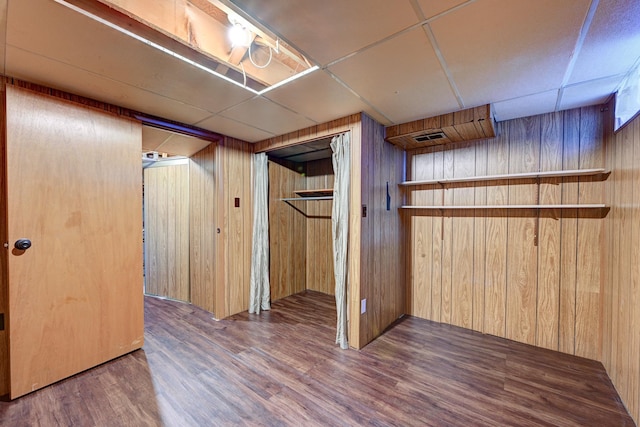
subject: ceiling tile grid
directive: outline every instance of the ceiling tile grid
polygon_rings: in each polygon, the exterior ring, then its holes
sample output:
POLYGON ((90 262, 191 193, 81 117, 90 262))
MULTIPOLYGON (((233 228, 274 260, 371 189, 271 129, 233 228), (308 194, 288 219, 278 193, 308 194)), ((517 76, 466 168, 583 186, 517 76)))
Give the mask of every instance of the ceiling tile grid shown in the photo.
POLYGON ((431 22, 430 24, 440 49, 466 107, 499 101, 559 88, 566 70, 589 4, 583 0, 549 0, 527 1, 497 0, 479 0, 431 22))
POLYGON ((188 124, 193 124, 211 115, 208 111, 198 108, 185 101, 173 99, 119 82, 98 74, 89 72, 67 64, 10 46, 8 46, 6 56, 8 65, 7 74, 17 78, 101 101, 164 118, 188 124), (42 70, 47 70, 43 75, 42 70))
POLYGON ((563 88, 562 94, 560 101, 559 110, 565 110, 590 105, 596 105, 605 103, 612 95, 611 94, 616 91, 621 81, 624 79, 625 75, 619 75, 568 85, 563 88))
POLYGON ((342 81, 374 106, 394 123, 400 123, 459 109, 459 105, 429 41, 421 27, 411 30, 337 63, 328 68, 342 81))
POLYGON ((247 124, 218 115, 214 115, 193 124, 196 126, 225 135, 231 136, 235 138, 249 142, 255 142, 270 138, 280 134, 271 133, 247 124))
POLYGON ((274 134, 286 133, 315 125, 317 123, 297 113, 287 109, 263 97, 258 96, 241 104, 239 104, 224 111, 219 115, 274 134))
POLYGON ((576 61, 573 72, 569 80, 569 84, 573 84, 621 74, 626 74, 637 60, 640 55, 640 1, 634 0, 599 0, 596 12, 576 61))
POLYGON ((558 95, 558 90, 552 90, 544 92, 537 93, 494 103, 494 116, 497 121, 501 121, 513 119, 521 117, 542 114, 554 111, 558 95))
POLYGON ((360 50, 374 42, 381 40, 418 23, 418 19, 409 1, 367 0, 326 0, 322 1, 310 0, 295 1, 287 0, 270 0, 267 5, 262 0, 230 0, 237 6, 251 15, 279 35, 321 66, 324 66, 347 55, 360 50))
POLYGON ((228 0, 220 0, 231 7, 241 8, 319 65, 321 69, 258 96, 213 74, 71 10, 52 0, 0 0, 0 36, 0 53, 8 75, 42 84, 242 139, 256 141, 363 111, 385 125, 398 124, 492 102, 499 120, 594 104, 607 99, 640 57, 640 3, 636 0, 410 0, 290 1, 228 0))
POLYGON ((291 110, 296 111, 314 121, 318 123, 328 122, 338 117, 347 116, 356 112, 363 111, 380 121, 386 121, 385 117, 380 114, 338 81, 332 77, 330 73, 321 70, 309 74, 288 84, 277 88, 265 94, 265 97, 291 110))

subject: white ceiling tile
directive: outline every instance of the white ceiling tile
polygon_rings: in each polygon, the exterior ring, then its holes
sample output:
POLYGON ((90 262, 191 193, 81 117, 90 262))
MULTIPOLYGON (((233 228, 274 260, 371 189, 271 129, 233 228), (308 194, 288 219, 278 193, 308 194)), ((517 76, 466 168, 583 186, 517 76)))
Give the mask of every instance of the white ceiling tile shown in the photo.
POLYGON ((143 152, 150 151, 157 151, 157 148, 172 134, 167 131, 148 126, 142 126, 142 148, 143 152))
POLYGON ((329 69, 333 73, 395 123, 400 123, 456 110, 460 108, 431 45, 422 28, 419 27, 336 64, 329 69))
POLYGON ((581 27, 589 7, 589 2, 582 0, 547 0, 525 1, 501 0, 483 0, 477 1, 435 20, 431 24, 436 40, 466 106, 472 106, 559 88, 569 62, 581 27))
POLYGON ((262 130, 266 132, 279 135, 311 126, 317 123, 301 115, 282 107, 263 97, 257 97, 233 107, 221 113, 220 115, 262 130))
POLYGON ((319 71, 307 75, 290 83, 269 92, 264 96, 288 108, 298 112, 319 123, 327 122, 336 118, 364 111, 373 116, 376 112, 364 102, 324 71, 319 71))
POLYGON ((373 42, 384 38, 417 23, 418 19, 409 1, 367 0, 336 0, 312 1, 270 0, 268 4, 261 0, 231 0, 239 7, 263 23, 267 23, 270 28, 312 59, 324 65, 353 52, 357 51, 373 42))
POLYGON ((426 19, 433 17, 454 7, 466 2, 468 0, 440 0, 436 1, 430 0, 418 0, 418 4, 420 7, 426 19))
MULTIPOLYGON (((128 84, 169 98, 186 100, 193 105, 211 112, 217 112, 250 98, 252 94, 244 89, 214 76, 209 73, 93 20, 52 1, 34 0, 23 0, 9 4, 9 23, 7 29, 7 44, 77 67, 122 83, 128 84)), ((7 68, 16 65, 8 63, 7 68)))
POLYGON ((211 141, 208 141, 194 137, 171 133, 169 136, 156 150, 160 152, 165 152, 174 155, 186 156, 189 157, 211 144, 211 141))
POLYGON ((267 132, 256 128, 246 124, 242 123, 217 115, 216 115, 196 123, 197 126, 208 130, 249 142, 256 142, 276 136, 276 134, 267 132))
POLYGON ((604 103, 618 87, 624 77, 624 75, 600 79, 572 85, 565 87, 562 94, 560 109, 563 110, 590 105, 596 105, 604 103))
POLYGON ((189 157, 211 144, 211 141, 201 139, 147 126, 142 126, 142 152, 155 151, 162 153, 167 153, 174 156, 185 156, 189 157))
POLYGON ((558 94, 557 90, 552 90, 546 92, 529 95, 514 99, 493 103, 494 113, 496 121, 501 121, 547 113, 555 110, 556 103, 558 94))
POLYGON ((569 83, 575 83, 618 74, 626 74, 640 56, 640 0, 600 0, 588 32, 578 56, 569 83))
POLYGON ((7 50, 7 74, 20 79, 43 85, 112 104, 183 123, 190 124, 209 116, 211 113, 182 102, 149 92, 136 87, 121 83, 87 71, 9 46, 7 50))

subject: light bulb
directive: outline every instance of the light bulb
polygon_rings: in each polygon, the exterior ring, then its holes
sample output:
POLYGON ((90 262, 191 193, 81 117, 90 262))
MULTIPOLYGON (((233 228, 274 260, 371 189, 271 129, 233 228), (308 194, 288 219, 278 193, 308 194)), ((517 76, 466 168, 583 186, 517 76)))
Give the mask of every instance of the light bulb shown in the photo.
POLYGON ((229 30, 229 37, 233 47, 239 47, 237 46, 248 47, 249 45, 250 37, 248 31, 238 23, 234 23, 229 30))

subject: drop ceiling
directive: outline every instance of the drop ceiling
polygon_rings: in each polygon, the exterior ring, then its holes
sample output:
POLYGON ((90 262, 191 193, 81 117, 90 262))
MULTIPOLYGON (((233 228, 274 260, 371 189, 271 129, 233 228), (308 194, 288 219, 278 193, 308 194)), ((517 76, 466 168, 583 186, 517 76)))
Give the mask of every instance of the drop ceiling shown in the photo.
MULTIPOLYGON (((290 1, 227 0, 223 2, 246 13, 318 66, 319 70, 259 95, 222 79, 203 69, 85 16, 53 0, 0 0, 0 51, 0 71, 8 75, 253 142, 363 111, 386 126, 492 103, 497 121, 605 102, 640 58, 640 2, 636 0, 360 0, 290 1)), ((172 0, 178 8, 187 0, 172 0)), ((176 8, 157 8, 170 14, 176 8)))

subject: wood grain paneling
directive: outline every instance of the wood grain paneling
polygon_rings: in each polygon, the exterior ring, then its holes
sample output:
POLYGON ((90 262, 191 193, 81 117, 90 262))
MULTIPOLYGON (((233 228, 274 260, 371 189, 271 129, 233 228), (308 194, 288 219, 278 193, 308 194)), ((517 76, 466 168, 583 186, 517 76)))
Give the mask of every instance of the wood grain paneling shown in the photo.
POLYGON ((405 150, 419 149, 435 145, 448 144, 461 141, 471 141, 495 136, 493 117, 491 106, 487 104, 482 106, 418 120, 397 125, 390 126, 385 129, 387 141, 405 150), (432 139, 424 136, 435 133, 443 133, 441 137, 432 139))
POLYGON ((367 204, 367 218, 362 218, 361 269, 362 279, 359 298, 367 300, 367 312, 361 315, 360 345, 364 346, 380 334, 393 322, 406 311, 404 240, 404 233, 401 215, 397 208, 402 204, 402 196, 397 185, 404 180, 404 151, 384 141, 384 127, 363 113, 362 118, 362 133, 361 156, 362 161, 361 186, 363 204, 367 204), (387 184, 389 193, 389 201, 387 207, 387 184))
POLYGON ((306 290, 306 266, 307 262, 306 249, 307 233, 305 216, 310 205, 317 202, 299 202, 295 201, 288 203, 279 200, 283 198, 294 197, 294 190, 305 189, 305 179, 303 175, 286 167, 274 162, 269 162, 269 214, 270 272, 271 299, 274 301, 306 290))
POLYGON ((251 257, 253 205, 252 200, 252 165, 251 144, 226 137, 217 144, 213 144, 195 154, 192 158, 190 179, 191 183, 191 289, 192 303, 213 312, 216 318, 223 318, 248 309, 251 257), (235 207, 236 197, 239 201, 239 207, 235 207))
MULTIPOLYGON (((578 212, 574 210, 563 210, 561 225, 560 279, 559 310, 559 351, 575 354, 575 303, 577 271, 578 267, 577 262, 577 218, 578 212)), ((579 164, 580 140, 580 109, 564 111, 563 144, 563 153, 562 168, 567 169, 578 169, 579 164)), ((561 199, 562 203, 569 204, 578 202, 578 180, 574 178, 563 178, 562 182, 561 199)))
MULTIPOLYGON (((604 264, 588 268, 587 272, 579 272, 580 276, 601 274, 605 277, 601 300, 594 301, 593 294, 595 287, 592 281, 577 287, 577 301, 584 301, 583 305, 595 311, 595 302, 602 302, 602 327, 595 331, 582 330, 578 332, 592 340, 598 340, 597 332, 602 331, 602 361, 620 396, 636 423, 640 422, 640 330, 640 264, 637 258, 640 248, 640 118, 636 118, 616 133, 612 133, 613 101, 608 106, 607 120, 604 130, 606 137, 606 161, 611 170, 611 178, 603 184, 612 210, 606 220, 602 258, 604 264)), ((579 226, 590 228, 591 236, 585 236, 584 240, 599 238, 600 229, 585 219, 579 226)), ((590 147, 594 132, 598 131, 598 123, 590 123, 590 132, 585 136, 584 144, 590 147)), ((588 193, 587 184, 580 182, 580 197, 594 197, 588 193)), ((595 161, 591 151, 584 157, 584 161, 590 163, 595 161)), ((576 317, 585 317, 578 309, 576 317)), ((579 249, 589 242, 580 242, 579 249)), ((600 153, 595 152, 595 160, 600 153)))
MULTIPOLYGON (((546 210, 539 212, 537 241, 545 244, 538 246, 537 274, 538 280, 536 316, 537 323, 535 344, 540 347, 558 350, 559 322, 559 312, 561 233, 559 217, 560 213, 555 210, 546 210)), ((541 116, 541 127, 540 170, 545 171, 562 170, 563 142, 563 113, 556 113, 541 116)), ((539 180, 539 203, 544 204, 561 204, 561 178, 545 178, 539 180)))
MULTIPOLYGON (((456 257, 452 257, 451 282, 451 324, 471 329, 473 324, 473 288, 474 282, 473 278, 474 262, 473 244, 474 240, 474 211, 468 211, 451 219, 452 231, 451 250, 456 257)), ((474 176, 475 172, 475 162, 476 147, 471 143, 460 144, 453 154, 453 178, 474 176)), ((450 189, 446 192, 451 192, 453 196, 452 205, 474 205, 475 191, 474 186, 469 186, 450 189)))
POLYGON ((252 199, 252 165, 251 144, 225 136, 224 142, 218 146, 218 154, 216 158, 222 175, 220 179, 224 187, 222 200, 217 203, 222 210, 222 216, 217 217, 217 223, 222 225, 222 233, 218 235, 217 247, 224 251, 224 299, 218 299, 217 312, 224 312, 224 317, 235 314, 248 309, 251 259, 253 204, 252 199), (239 198, 239 206, 236 208, 235 200, 239 198), (225 306, 220 306, 223 301, 225 306))
MULTIPOLYGON (((600 266, 603 214, 577 209, 468 210, 456 211, 444 209, 416 213, 409 223, 411 227, 408 248, 411 257, 409 314, 440 322, 454 324, 546 348, 600 359, 600 321, 598 304, 601 297, 602 270, 600 266), (430 221, 431 231, 424 231, 430 221), (431 240, 424 245, 425 236, 431 240)), ((596 107, 548 114, 496 123, 497 137, 474 143, 457 143, 438 148, 417 150, 409 153, 411 180, 604 167, 602 128, 603 117, 596 107)), ((549 177, 442 185, 437 183, 405 188, 412 204, 465 205, 604 203, 602 187, 607 176, 599 175, 591 177, 549 177)))
POLYGON ((145 245, 145 293, 190 302, 189 274, 189 165, 185 164, 160 167, 152 167, 144 169, 145 198, 144 203, 145 245))
MULTIPOLYGON (((601 356, 601 309, 600 305, 602 281, 601 272, 601 264, 602 260, 601 249, 603 242, 603 221, 599 218, 591 218, 587 216, 578 217, 577 263, 578 267, 576 283, 576 346, 575 353, 580 356, 598 360, 601 356)), ((603 134, 603 119, 599 106, 581 108, 579 168, 601 167, 604 163, 603 134)), ((580 177, 579 182, 579 203, 590 203, 603 200, 603 182, 589 177, 580 177)))
MULTIPOLYGON (((331 295, 335 295, 335 283, 333 261, 333 245, 331 220, 332 210, 332 201, 309 201, 305 206, 307 214, 306 223, 306 289, 320 292, 331 295)), ((306 190, 334 188, 334 177, 331 159, 308 162, 305 182, 306 190)))
MULTIPOLYGON (((529 213, 517 211, 509 216, 507 225, 509 236, 507 244, 508 263, 507 276, 507 301, 506 322, 507 328, 506 337, 521 342, 535 344, 536 324, 537 278, 536 221, 529 213)), ((509 173, 536 171, 539 167, 540 145, 540 115, 509 122, 510 134, 509 173)), ((525 180, 515 185, 509 186, 509 204, 536 204, 537 189, 535 182, 525 180)))
POLYGON ((215 245, 218 226, 215 206, 216 207, 218 201, 215 171, 216 144, 212 144, 191 157, 189 167, 190 179, 190 297, 193 304, 217 315, 215 311, 216 257, 215 245))
MULTIPOLYGON (((487 218, 477 211, 474 219, 473 282, 473 319, 472 328, 477 331, 484 332, 484 315, 485 295, 486 253, 486 244, 482 244, 486 238, 486 222, 487 218)), ((476 158, 475 163, 475 176, 487 175, 488 157, 487 140, 483 140, 474 144, 476 158)), ((487 204, 487 187, 478 182, 475 187, 475 191, 474 196, 476 205, 487 204)))
MULTIPOLYGON (((489 215, 486 220, 487 233, 485 251, 486 263, 485 286, 484 325, 486 333, 504 337, 506 333, 507 262, 507 244, 508 238, 507 217, 499 215, 489 215)), ((508 123, 497 123, 498 137, 494 140, 489 140, 487 144, 487 174, 507 174, 509 169, 509 139, 510 135, 508 123)), ((507 181, 498 181, 495 186, 488 186, 487 191, 487 204, 492 205, 509 204, 507 181)))

